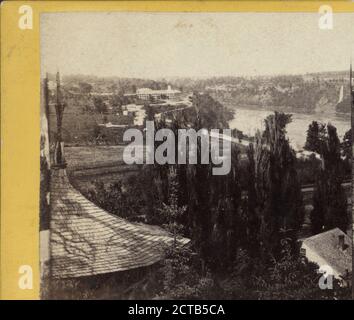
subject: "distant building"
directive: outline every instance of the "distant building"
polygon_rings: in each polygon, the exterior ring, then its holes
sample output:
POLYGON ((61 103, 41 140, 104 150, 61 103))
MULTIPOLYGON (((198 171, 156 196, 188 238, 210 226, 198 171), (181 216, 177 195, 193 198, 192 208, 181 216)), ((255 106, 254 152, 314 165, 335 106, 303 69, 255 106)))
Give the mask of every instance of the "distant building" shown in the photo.
POLYGON ((112 92, 91 92, 90 94, 93 96, 105 97, 109 97, 114 95, 114 93, 112 92))
MULTIPOLYGON (((161 90, 155 90, 148 88, 143 88, 137 89, 136 94, 135 94, 138 98, 143 100, 158 99, 172 99, 178 97, 178 96, 181 92, 181 91, 173 89, 172 89, 170 85, 169 85, 167 89, 161 90)), ((132 96, 132 94, 125 94, 125 96, 132 96)))
POLYGON ((133 115, 134 117, 134 121, 133 119, 134 125, 139 125, 137 126, 143 125, 146 114, 146 112, 143 105, 129 104, 122 106, 123 114, 124 115, 128 116, 129 115, 133 115))
POLYGON ((109 128, 126 128, 129 126, 125 124, 113 124, 110 122, 106 122, 108 123, 104 123, 98 124, 99 126, 109 128))
POLYGON ((321 160, 321 155, 315 152, 302 149, 301 149, 296 152, 296 158, 298 159, 305 160, 313 158, 313 157, 319 160, 321 160))
POLYGON ((301 250, 303 255, 311 262, 315 263, 323 270, 328 270, 329 266, 333 272, 333 276, 337 279, 341 281, 343 285, 349 285, 348 281, 351 281, 352 265, 352 239, 346 234, 338 228, 336 228, 301 240, 301 250))
POLYGON ((127 110, 129 112, 136 112, 140 111, 144 109, 144 107, 145 106, 141 105, 132 104, 122 105, 122 110, 127 110))

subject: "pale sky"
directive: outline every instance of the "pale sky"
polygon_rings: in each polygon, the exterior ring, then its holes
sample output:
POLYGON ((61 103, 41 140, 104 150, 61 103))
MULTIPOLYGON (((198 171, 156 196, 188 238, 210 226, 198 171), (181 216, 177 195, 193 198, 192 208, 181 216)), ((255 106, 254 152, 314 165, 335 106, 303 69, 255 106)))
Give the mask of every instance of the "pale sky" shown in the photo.
POLYGON ((89 75, 145 78, 174 77, 203 77, 228 75, 232 76, 245 75, 299 74, 309 72, 344 70, 349 68, 350 55, 354 56, 354 14, 334 14, 333 30, 320 30, 318 26, 319 15, 315 13, 158 13, 79 13, 49 13, 41 15, 41 49, 42 73, 59 71, 63 74, 85 74, 89 75))

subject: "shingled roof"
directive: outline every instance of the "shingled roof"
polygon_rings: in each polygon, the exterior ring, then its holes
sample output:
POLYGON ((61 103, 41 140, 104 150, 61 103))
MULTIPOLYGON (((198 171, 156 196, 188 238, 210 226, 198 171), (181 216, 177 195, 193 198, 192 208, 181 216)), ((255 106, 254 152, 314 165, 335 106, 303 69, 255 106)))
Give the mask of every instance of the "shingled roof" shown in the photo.
POLYGON ((346 234, 338 228, 335 228, 328 231, 307 238, 302 241, 302 245, 304 248, 308 248, 316 254, 318 258, 316 262, 321 261, 321 263, 325 264, 331 267, 336 275, 340 276, 344 276, 352 271, 352 239, 346 234), (343 241, 343 246, 340 245, 339 237, 342 237, 343 241))
MULTIPOLYGON (((163 258, 164 248, 174 242, 171 234, 159 227, 137 223, 133 223, 109 213, 95 205, 87 199, 70 184, 65 169, 52 168, 50 185, 51 209, 50 235, 51 273, 53 278, 69 278, 95 275, 133 269, 152 265, 163 258)), ((184 245, 190 241, 185 238, 180 238, 177 243, 184 245)))

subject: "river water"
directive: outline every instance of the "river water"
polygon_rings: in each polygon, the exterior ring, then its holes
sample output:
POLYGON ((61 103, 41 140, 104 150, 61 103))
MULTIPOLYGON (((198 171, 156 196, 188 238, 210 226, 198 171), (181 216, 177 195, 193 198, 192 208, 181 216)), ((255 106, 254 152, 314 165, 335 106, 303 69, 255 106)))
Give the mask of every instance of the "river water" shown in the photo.
MULTIPOLYGON (((338 114, 330 114, 320 113, 312 114, 292 113, 292 122, 287 125, 287 134, 291 144, 295 150, 301 150, 305 144, 308 126, 314 120, 324 123, 330 123, 336 127, 339 138, 342 139, 346 131, 350 130, 350 115, 338 114)), ((262 110, 242 108, 237 108, 234 119, 229 122, 229 125, 231 129, 237 128, 247 135, 252 136, 254 135, 257 129, 264 129, 264 119, 269 115, 273 113, 273 111, 262 110)))

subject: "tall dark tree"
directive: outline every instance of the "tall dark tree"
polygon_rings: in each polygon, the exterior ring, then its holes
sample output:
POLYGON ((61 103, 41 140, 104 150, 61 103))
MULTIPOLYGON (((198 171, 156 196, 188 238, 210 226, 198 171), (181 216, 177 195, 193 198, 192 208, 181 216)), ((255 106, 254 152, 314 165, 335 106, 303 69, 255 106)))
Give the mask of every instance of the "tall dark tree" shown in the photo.
POLYGON ((101 97, 95 97, 94 100, 94 106, 97 112, 101 114, 106 113, 107 111, 107 106, 106 104, 101 97))
POLYGON ((323 230, 328 230, 337 227, 346 232, 349 221, 347 211, 347 199, 345 191, 342 186, 343 180, 343 169, 341 157, 341 150, 340 141, 338 137, 336 128, 332 125, 328 123, 327 128, 327 134, 321 149, 322 167, 317 178, 313 197, 314 199, 314 208, 311 214, 311 220, 312 230, 315 232, 319 232, 323 230))
POLYGON ((210 169, 209 165, 203 164, 196 164, 191 169, 195 172, 190 177, 189 182, 193 187, 190 200, 190 206, 188 206, 193 217, 193 237, 195 241, 195 244, 204 265, 210 262, 210 241, 212 225, 210 202, 210 191, 211 185, 209 184, 210 180, 210 169))
POLYGON ((245 213, 246 220, 247 243, 246 247, 251 255, 256 255, 259 250, 260 236, 259 232, 260 230, 261 216, 259 211, 263 209, 262 200, 262 192, 257 192, 264 189, 259 190, 259 186, 258 182, 263 174, 259 174, 261 169, 264 173, 261 163, 263 162, 261 153, 265 151, 259 144, 259 134, 258 134, 255 141, 256 147, 252 144, 250 144, 247 150, 248 163, 247 166, 247 198, 246 203, 243 204, 243 209, 245 213))
POLYGON ((309 126, 307 131, 307 135, 305 144, 304 149, 318 153, 322 152, 321 151, 323 141, 326 134, 326 129, 325 125, 316 121, 312 121, 312 122, 309 126))
POLYGON ((146 103, 145 105, 144 103, 144 107, 146 111, 146 116, 145 121, 154 121, 155 119, 155 115, 156 113, 153 107, 150 105, 146 103))
POLYGON ((240 151, 237 146, 233 145, 231 151, 231 171, 227 178, 228 188, 226 191, 229 196, 229 200, 227 203, 228 220, 227 221, 227 246, 229 254, 228 258, 229 258, 230 263, 233 258, 234 253, 236 252, 237 246, 244 244, 247 239, 247 231, 245 227, 244 228, 246 218, 243 216, 242 205, 242 195, 241 178, 240 155, 240 151))
POLYGON ((343 140, 341 144, 342 154, 345 159, 350 161, 352 158, 352 137, 352 129, 349 129, 345 134, 343 138, 343 140))
POLYGON ((275 112, 275 114, 270 116, 265 120, 266 126, 265 135, 266 143, 269 147, 269 171, 270 209, 270 228, 273 239, 281 238, 285 236, 296 239, 295 235, 300 228, 303 220, 303 212, 301 192, 301 188, 295 168, 296 157, 294 150, 290 147, 288 139, 286 137, 286 126, 291 120, 291 116, 275 112))
POLYGON ((322 149, 320 153, 322 157, 323 161, 323 165, 324 169, 331 173, 335 175, 341 173, 341 156, 340 141, 337 134, 337 129, 329 123, 327 125, 327 134, 324 142, 322 145, 322 149))
POLYGON ((168 176, 168 203, 162 203, 162 206, 160 210, 161 213, 164 217, 166 222, 163 226, 172 233, 174 240, 174 247, 177 243, 177 236, 182 234, 183 227, 178 221, 179 217, 186 211, 186 206, 179 207, 178 202, 178 180, 175 167, 170 166, 168 176))
POLYGON ((342 180, 330 175, 329 183, 328 196, 329 203, 328 201, 328 209, 326 210, 325 223, 325 230, 336 228, 336 227, 340 229, 344 232, 348 230, 349 220, 347 210, 347 199, 345 191, 341 184, 342 180))
POLYGON ((261 252, 272 254, 276 256, 280 253, 280 242, 282 238, 291 238, 295 242, 297 234, 301 227, 303 219, 303 208, 302 203, 301 188, 295 168, 296 159, 294 150, 290 147, 288 139, 286 137, 286 126, 291 120, 291 116, 281 113, 275 112, 275 114, 269 116, 265 121, 265 130, 262 135, 258 133, 255 138, 254 150, 249 149, 248 155, 255 169, 249 168, 251 181, 254 181, 255 188, 249 184, 248 191, 249 192, 248 199, 253 202, 248 205, 249 209, 256 225, 259 223, 259 240, 261 252))
POLYGON ((327 179, 323 170, 321 170, 316 178, 313 196, 313 209, 310 214, 311 226, 311 233, 316 234, 323 232, 325 224, 325 213, 328 207, 328 203, 327 194, 328 194, 327 179))

